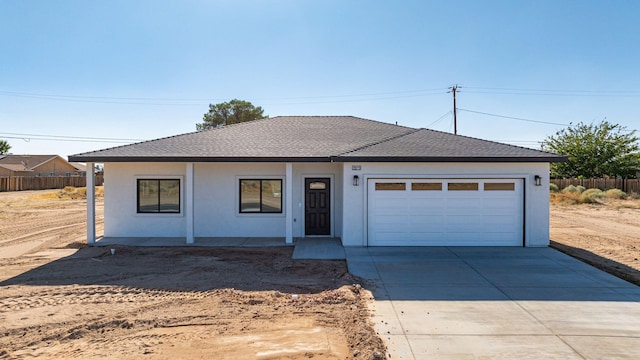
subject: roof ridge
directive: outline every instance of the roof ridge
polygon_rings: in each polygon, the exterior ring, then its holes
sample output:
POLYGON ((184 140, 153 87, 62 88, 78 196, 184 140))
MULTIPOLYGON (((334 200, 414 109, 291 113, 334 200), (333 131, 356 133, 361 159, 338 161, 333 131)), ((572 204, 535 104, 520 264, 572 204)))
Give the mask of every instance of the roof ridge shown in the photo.
POLYGON ((411 127, 402 125, 395 124, 377 120, 370 119, 362 117, 350 115, 279 115, 272 118, 279 118, 349 118, 361 120, 385 125, 394 126, 410 129, 416 129, 411 127))
POLYGON ((374 146, 390 141, 395 140, 408 135, 412 134, 421 130, 422 129, 409 128, 410 130, 405 133, 387 138, 374 142, 370 143, 348 151, 335 155, 338 157, 367 148, 373 146, 374 146))

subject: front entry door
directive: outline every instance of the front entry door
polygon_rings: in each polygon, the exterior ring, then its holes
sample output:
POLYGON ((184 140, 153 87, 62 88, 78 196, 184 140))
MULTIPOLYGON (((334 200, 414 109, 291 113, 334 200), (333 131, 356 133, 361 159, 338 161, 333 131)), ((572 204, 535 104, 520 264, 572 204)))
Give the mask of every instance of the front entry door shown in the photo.
POLYGON ((331 224, 330 215, 330 178, 305 178, 305 235, 330 235, 331 231, 330 224, 331 224))

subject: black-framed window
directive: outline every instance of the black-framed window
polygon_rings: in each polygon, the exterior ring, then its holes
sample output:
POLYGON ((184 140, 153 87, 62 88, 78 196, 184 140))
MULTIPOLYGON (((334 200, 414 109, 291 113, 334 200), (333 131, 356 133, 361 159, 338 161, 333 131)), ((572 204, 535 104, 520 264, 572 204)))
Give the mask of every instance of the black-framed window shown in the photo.
POLYGON ((137 179, 137 213, 180 213, 180 179, 137 179))
POLYGON ((239 179, 239 209, 240 213, 282 213, 282 179, 239 179))

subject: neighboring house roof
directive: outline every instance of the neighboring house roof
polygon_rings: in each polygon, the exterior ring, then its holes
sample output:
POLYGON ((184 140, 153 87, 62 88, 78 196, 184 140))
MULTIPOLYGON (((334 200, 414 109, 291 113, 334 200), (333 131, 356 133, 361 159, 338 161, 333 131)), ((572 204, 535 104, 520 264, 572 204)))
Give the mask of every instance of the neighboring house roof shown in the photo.
POLYGON ((3 167, 13 171, 31 171, 41 165, 60 156, 56 155, 20 155, 10 154, 0 158, 0 167, 3 167))
POLYGON ((84 172, 86 172, 86 165, 81 163, 75 162, 69 162, 70 165, 74 167, 77 171, 84 172))
POLYGON ((539 162, 565 161, 566 157, 541 151, 430 130, 411 128, 349 116, 280 116, 231 125, 223 127, 69 156, 70 161, 95 162, 158 162, 162 161, 207 162, 294 162, 387 161, 525 161, 539 162))

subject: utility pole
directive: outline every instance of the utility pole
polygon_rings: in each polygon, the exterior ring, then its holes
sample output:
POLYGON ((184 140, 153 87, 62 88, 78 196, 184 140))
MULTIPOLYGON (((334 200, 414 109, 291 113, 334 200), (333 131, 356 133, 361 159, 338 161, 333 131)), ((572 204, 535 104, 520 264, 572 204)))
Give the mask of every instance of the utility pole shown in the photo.
POLYGON ((451 93, 453 94, 453 110, 454 130, 454 134, 458 135, 457 134, 457 120, 456 101, 456 94, 458 87, 457 83, 456 85, 453 86, 449 88, 451 93))

